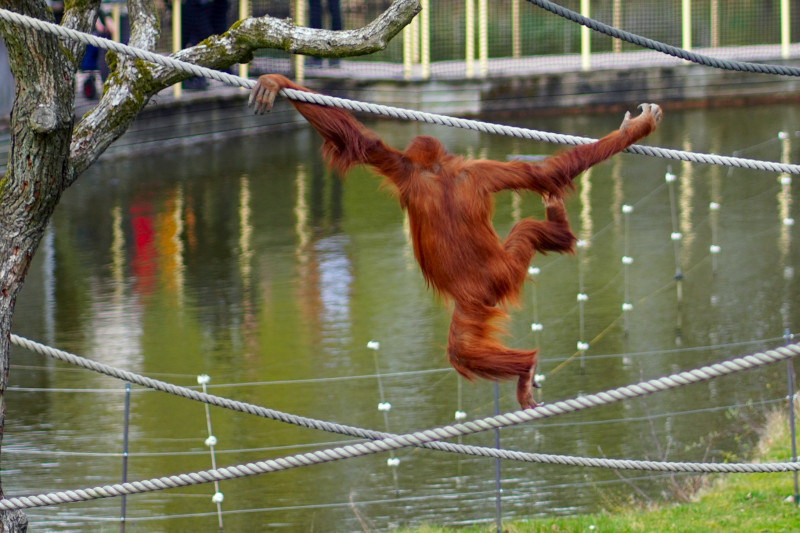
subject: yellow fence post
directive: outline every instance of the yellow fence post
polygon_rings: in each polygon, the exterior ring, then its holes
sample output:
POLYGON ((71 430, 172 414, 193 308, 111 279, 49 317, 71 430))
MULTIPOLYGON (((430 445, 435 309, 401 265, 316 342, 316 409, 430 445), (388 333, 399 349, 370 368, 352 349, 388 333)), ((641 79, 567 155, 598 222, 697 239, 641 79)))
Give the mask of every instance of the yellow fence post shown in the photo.
POLYGON ((421 26, 420 30, 421 36, 421 60, 422 78, 427 80, 430 76, 430 0, 421 0, 421 5, 422 9, 421 16, 421 26))
POLYGON ((474 0, 466 0, 465 12, 466 24, 465 32, 466 44, 465 56, 466 64, 466 77, 470 78, 474 77, 474 62, 475 58, 474 35, 474 22, 475 13, 474 0))
POLYGON ((403 75, 404 79, 408 80, 412 78, 413 56, 413 39, 411 23, 403 28, 403 75))
POLYGON ((521 56, 520 12, 520 5, 519 0, 512 0, 512 53, 512 58, 520 58, 521 56))
POLYGON ((710 41, 710 45, 713 49, 719 46, 719 0, 711 0, 710 9, 710 34, 711 32, 710 41))
MULTIPOLYGON (((591 65, 590 54, 591 56, 591 30, 585 26, 581 26, 581 68, 585 71, 590 69, 591 65)), ((580 8, 582 16, 589 18, 591 15, 590 4, 590 0, 581 0, 580 8)))
MULTIPOLYGON (((240 0, 239 5, 239 13, 238 17, 240 21, 250 17, 250 5, 249 0, 240 0)), ((249 65, 245 63, 239 64, 239 76, 243 78, 249 78, 249 65)))
MULTIPOLYGON (((296 0, 295 5, 295 12, 294 16, 296 26, 305 26, 306 24, 305 20, 306 6, 306 0, 296 0)), ((302 83, 304 79, 305 56, 298 54, 294 55, 295 71, 295 77, 298 83, 302 83)))
POLYGON ((478 22, 479 26, 479 33, 478 37, 479 41, 479 60, 480 76, 485 78, 488 74, 488 0, 479 0, 479 18, 478 22))
POLYGON ((790 31, 790 4, 789 0, 781 0, 781 54, 783 59, 788 59, 790 55, 791 34, 790 31))
POLYGON ((686 50, 691 50, 692 46, 692 23, 691 0, 682 0, 682 47, 686 50))
POLYGON ((112 19, 113 23, 112 34, 112 40, 115 42, 121 42, 121 6, 118 2, 112 5, 112 19))
MULTIPOLYGON (((181 50, 182 45, 181 8, 181 0, 173 0, 172 5, 172 46, 173 52, 177 52, 181 50)), ((173 94, 176 99, 182 96, 182 83, 176 83, 173 87, 173 94)))

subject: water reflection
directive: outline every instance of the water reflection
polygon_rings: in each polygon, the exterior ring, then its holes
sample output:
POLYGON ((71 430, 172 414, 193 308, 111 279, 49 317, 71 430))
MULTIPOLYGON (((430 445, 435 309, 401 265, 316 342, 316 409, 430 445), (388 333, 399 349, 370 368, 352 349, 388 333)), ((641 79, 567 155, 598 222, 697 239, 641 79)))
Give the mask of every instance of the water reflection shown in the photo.
POLYGON ((320 239, 315 244, 314 249, 316 253, 319 275, 318 283, 321 307, 319 317, 319 330, 322 337, 322 345, 329 354, 336 356, 348 356, 347 347, 352 342, 351 329, 350 297, 352 278, 351 269, 346 250, 348 239, 343 235, 334 235, 320 239))
MULTIPOLYGON (((286 411, 373 428, 385 428, 387 419, 376 403, 391 403, 391 429, 398 432, 451 423, 457 410, 478 418, 492 413, 492 384, 460 382, 445 363, 448 308, 429 294, 413 260, 403 213, 370 173, 356 169, 343 182, 323 167, 314 133, 304 130, 284 135, 227 142, 122 162, 104 161, 64 196, 18 303, 14 332, 116 365, 190 385, 200 373, 210 374, 215 392, 286 411), (373 339, 381 340, 379 356, 364 348, 373 339)), ((537 256, 518 310, 512 310, 510 346, 541 347, 542 399, 549 401, 624 384, 781 343, 783 328, 799 329, 790 310, 799 290, 789 277, 797 257, 785 219, 797 217, 789 184, 777 186, 775 174, 681 166, 674 227, 663 161, 623 154, 582 177, 576 194, 567 204, 576 233, 587 243, 578 256, 537 256), (679 259, 685 278, 677 282, 670 232, 685 234, 679 259), (573 358, 577 340, 591 344, 582 361, 573 358), (575 292, 591 296, 582 310, 575 292)), ((225 483, 224 524, 232 530, 251 530, 253 524, 292 530, 339 531, 360 530, 359 516, 381 530, 395 524, 480 522, 494 519, 494 461, 401 449, 397 468, 379 456, 225 483)), ((17 494, 118 482, 122 422, 121 383, 57 365, 15 349, 4 460, 8 493, 17 494), (83 388, 104 389, 88 397, 83 388)), ((671 449, 675 460, 702 460, 714 431, 713 461, 742 450, 741 423, 722 414, 733 405, 752 416, 783 397, 784 369, 770 368, 679 391, 501 432, 503 446, 535 452, 641 458, 671 449)), ((156 393, 134 392, 130 479, 208 468, 203 407, 156 393)), ((507 517, 595 510, 611 498, 628 498, 631 487, 612 472, 509 463, 503 465, 503 514, 507 517)), ((767 136, 776 125, 789 130, 798 113, 796 108, 751 109, 753 128, 738 128, 743 110, 672 113, 649 143, 729 154, 767 136)), ((317 448, 342 438, 220 411, 212 413, 220 463, 233 464, 317 448)), ((128 498, 129 523, 166 531, 201 529, 217 523, 209 486, 128 498)), ((454 152, 501 160, 514 153, 551 153, 555 147, 447 129, 382 122, 375 126, 390 145, 404 146, 415 133, 435 133, 454 152)), ((101 530, 94 517, 114 519, 119 502, 110 501, 37 510, 34 526, 50 530, 101 530)), ((522 217, 544 214, 538 195, 498 194, 495 223, 501 236, 522 217)), ((530 127, 599 137, 618 122, 617 116, 542 118, 530 127)), ((637 489, 658 496, 664 478, 632 474, 637 489)), ((513 385, 501 384, 501 410, 514 409, 513 385)), ((492 445, 492 435, 465 436, 464 443, 492 445)), ((767 145, 754 158, 776 158, 767 145)), ((797 160, 796 151, 787 143, 783 157, 797 160)))

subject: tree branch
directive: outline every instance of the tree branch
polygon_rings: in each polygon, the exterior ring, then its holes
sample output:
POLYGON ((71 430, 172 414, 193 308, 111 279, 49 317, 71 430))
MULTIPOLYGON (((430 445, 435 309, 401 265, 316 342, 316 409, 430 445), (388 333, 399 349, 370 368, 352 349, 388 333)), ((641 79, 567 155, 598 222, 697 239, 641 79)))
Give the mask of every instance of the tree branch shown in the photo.
POLYGON ((150 51, 155 50, 156 45, 160 34, 160 23, 155 4, 152 0, 128 0, 127 4, 130 26, 130 36, 128 44, 133 47, 139 48, 150 51))
MULTIPOLYGON (((357 30, 333 31, 294 26, 290 19, 279 19, 268 16, 247 19, 236 23, 225 34, 210 37, 197 45, 172 54, 177 59, 215 69, 223 69, 237 63, 249 62, 255 49, 270 48, 323 57, 345 57, 363 55, 384 49, 390 40, 406 26, 420 10, 419 0, 394 0, 390 7, 371 23, 357 30)), ((190 74, 132 59, 119 60, 108 80, 100 102, 75 128, 71 149, 73 166, 67 180, 68 186, 106 150, 109 145, 123 134, 152 96, 165 88, 189 78, 190 74)), ((149 33, 158 27, 152 0, 127 0, 132 25, 131 44, 152 51, 158 33, 149 33)))

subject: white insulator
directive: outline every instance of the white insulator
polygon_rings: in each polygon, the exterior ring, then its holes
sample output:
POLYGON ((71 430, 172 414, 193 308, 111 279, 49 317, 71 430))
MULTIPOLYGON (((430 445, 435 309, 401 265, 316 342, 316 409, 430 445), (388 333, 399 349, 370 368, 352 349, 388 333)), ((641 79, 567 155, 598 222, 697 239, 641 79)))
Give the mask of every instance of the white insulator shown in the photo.
POLYGON ((534 383, 539 384, 541 384, 545 382, 546 378, 546 376, 542 374, 535 374, 533 379, 534 383))
POLYGON ((792 266, 786 266, 784 269, 784 279, 787 280, 791 280, 794 276, 794 267, 792 266))
POLYGON ((623 256, 622 259, 622 263, 626 265, 630 265, 633 264, 634 261, 632 257, 628 256, 623 256))
POLYGON ((216 504, 220 504, 224 501, 224 497, 223 493, 219 492, 216 492, 212 497, 212 502, 216 504))
POLYGON ((628 205, 626 204, 622 206, 622 212, 626 214, 628 214, 634 211, 634 207, 632 205, 628 205))
POLYGON ((633 310, 633 306, 631 303, 627 303, 627 302, 622 304, 622 310, 627 312, 633 310))
POLYGON ((779 131, 778 133, 778 137, 780 140, 784 140, 788 138, 789 138, 789 133, 785 131, 779 131))
POLYGON ((677 176, 669 172, 668 171, 665 175, 665 179, 668 183, 673 182, 675 181, 676 177, 677 176))
POLYGON ((682 234, 679 232, 672 232, 670 236, 671 240, 676 241, 680 240, 682 238, 682 234))
POLYGON ((588 295, 584 293, 578 293, 577 296, 577 301, 579 302, 583 302, 588 301, 588 295))
POLYGON ((380 342, 378 341, 372 340, 367 343, 367 348, 373 350, 379 350, 380 346, 380 342))
POLYGON ((391 404, 388 402, 380 402, 378 405, 378 410, 383 412, 387 412, 391 410, 391 404))
POLYGON ((387 459, 387 465, 391 467, 395 467, 399 466, 400 462, 400 459, 396 457, 391 457, 387 459))
POLYGON ((534 276, 539 274, 540 273, 540 269, 539 267, 531 266, 528 269, 528 274, 534 276))
POLYGON ((709 248, 710 253, 715 254, 719 253, 721 249, 722 248, 718 245, 711 245, 709 248))
POLYGON ((716 306, 719 302, 719 298, 718 295, 715 294, 710 296, 710 302, 712 306, 716 306))
POLYGON ((580 351, 585 351, 589 349, 589 344, 585 342, 579 341, 578 341, 577 345, 577 349, 580 351))
POLYGON ((794 219, 792 218, 786 218, 783 220, 783 224, 786 226, 793 226, 794 224, 794 219))
POLYGON ((215 436, 211 435, 205 441, 205 445, 209 447, 216 446, 217 442, 217 438, 215 436))
POLYGON ((782 175, 784 176, 781 176, 780 181, 781 185, 786 186, 787 186, 791 185, 792 181, 792 180, 791 176, 786 175, 782 175))
POLYGON ((467 418, 467 413, 463 411, 459 410, 456 410, 454 414, 454 419, 458 421, 459 420, 463 420, 467 418))
POLYGON ((712 211, 718 211, 720 207, 720 204, 716 202, 711 202, 709 205, 709 209, 712 211))
POLYGON ((210 383, 210 376, 209 376, 205 374, 202 374, 197 376, 197 383, 201 385, 210 383))
POLYGON ((580 239, 578 241, 577 239, 576 246, 578 248, 582 248, 586 247, 588 243, 586 240, 580 239))
POLYGON ((535 332, 538 332, 543 330, 543 324, 539 323, 532 323, 531 326, 531 330, 535 332))

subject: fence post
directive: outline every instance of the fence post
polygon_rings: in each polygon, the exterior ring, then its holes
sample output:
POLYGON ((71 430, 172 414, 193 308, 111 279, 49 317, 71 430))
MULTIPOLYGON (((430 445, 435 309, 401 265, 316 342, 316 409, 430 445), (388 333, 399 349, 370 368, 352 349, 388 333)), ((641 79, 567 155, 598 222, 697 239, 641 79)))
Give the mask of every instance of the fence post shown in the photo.
POLYGON ((519 0, 512 0, 512 30, 511 28, 512 36, 512 58, 521 58, 521 40, 520 17, 520 5, 519 0))
MULTIPOLYGON (((130 383, 125 383, 125 390, 124 413, 123 443, 122 484, 127 483, 128 442, 129 440, 129 425, 130 397, 131 387, 130 383)), ((123 493, 121 500, 120 532, 125 533, 126 507, 126 497, 123 493)))
MULTIPOLYGON (((622 24, 621 5, 621 0, 614 0, 612 8, 612 25, 617 28, 621 29, 622 24)), ((622 41, 619 39, 613 39, 612 46, 612 51, 615 53, 621 53, 622 41)))
POLYGON ((113 27, 111 31, 113 41, 119 43, 121 42, 121 8, 120 3, 113 3, 112 10, 111 14, 113 23, 113 27))
MULTIPOLYGON (((177 52, 181 50, 182 42, 182 29, 181 25, 182 11, 182 4, 181 0, 172 0, 172 48, 173 52, 177 52)), ((182 83, 177 83, 173 85, 173 96, 177 99, 181 98, 182 94, 182 83)))
MULTIPOLYGON (((790 357, 786 362, 787 368, 788 402, 791 441, 792 461, 797 463, 797 456, 794 402, 795 404, 795 386, 793 361, 790 357)), ((793 473, 793 501, 796 506, 800 505, 800 494, 798 490, 798 473, 796 469, 793 473)), ((787 327, 784 334, 784 340, 787 345, 791 343, 793 336, 787 327)))
POLYGON ((691 50, 692 46, 692 28, 691 5, 691 0, 682 0, 682 47, 686 50, 691 50))
POLYGON ((781 8, 780 12, 781 22, 781 54, 783 59, 788 59, 790 55, 790 45, 791 39, 790 22, 791 24, 790 15, 790 4, 789 0, 781 0, 781 8))
MULTIPOLYGON (((581 26, 581 66, 582 70, 586 71, 590 69, 591 65, 590 54, 591 56, 591 30, 585 26, 581 26)), ((589 18, 591 17, 590 0, 581 0, 580 8, 582 16, 589 18)))
POLYGON ((474 36, 474 23, 475 11, 474 0, 466 0, 465 9, 465 37, 466 41, 465 45, 466 77, 470 78, 474 77, 474 61, 475 57, 474 36))
POLYGON ((421 75, 424 80, 430 78, 430 0, 421 0, 422 11, 421 14, 420 30, 421 50, 420 56, 421 66, 421 75))
MULTIPOLYGON (((367 348, 373 351, 379 395, 378 410, 383 413, 385 428, 386 432, 390 434, 390 428, 388 414, 392 407, 390 402, 386 401, 384 390, 382 383, 380 366, 378 353, 380 348, 380 341, 371 340, 367 344, 367 348)), ((392 468, 392 473, 395 489, 395 496, 399 496, 399 486, 397 468, 400 464, 400 460, 396 455, 393 449, 389 453, 389 458, 386 465, 392 468)))
POLYGON ((715 48, 719 46, 719 0, 711 0, 710 9, 710 47, 715 48))
MULTIPOLYGON (((306 25, 306 7, 307 3, 306 0, 296 0, 294 16, 296 26, 302 27, 306 25)), ((304 79, 305 56, 301 55, 294 55, 295 78, 298 83, 302 83, 304 79)))
MULTIPOLYGON (((250 17, 250 5, 249 0, 239 0, 239 20, 244 20, 250 17)), ((243 78, 249 78, 249 64, 245 63, 239 64, 239 76, 243 78)))
MULTIPOLYGON (((218 441, 213 434, 211 423, 209 404, 204 402, 204 406, 208 436, 205 442, 210 451, 212 469, 217 470, 215 454, 215 447, 218 441)), ((223 522, 221 504, 224 500, 223 494, 219 488, 219 483, 216 479, 214 482, 215 493, 212 497, 212 503, 216 504, 218 521, 219 531, 223 532, 223 522)), ((205 374, 197 376, 197 381, 202 387, 203 394, 207 394, 207 385, 210 381, 210 377, 205 374)))
MULTIPOLYGON (((501 467, 500 458, 495 458, 495 474, 496 496, 496 533, 502 533, 502 512, 501 497, 502 493, 501 480, 501 467)), ((493 387, 494 393, 494 412, 495 416, 499 415, 499 386, 497 382, 495 382, 493 387)), ((499 428, 495 428, 494 432, 495 448, 499 450, 500 448, 500 439, 499 428)))
POLYGON ((479 0, 479 33, 478 37, 479 41, 479 56, 480 76, 483 78, 487 77, 488 73, 488 0, 479 0))
POLYGON ((408 24, 403 29, 403 78, 408 81, 412 76, 413 54, 412 46, 413 48, 412 24, 408 24))

